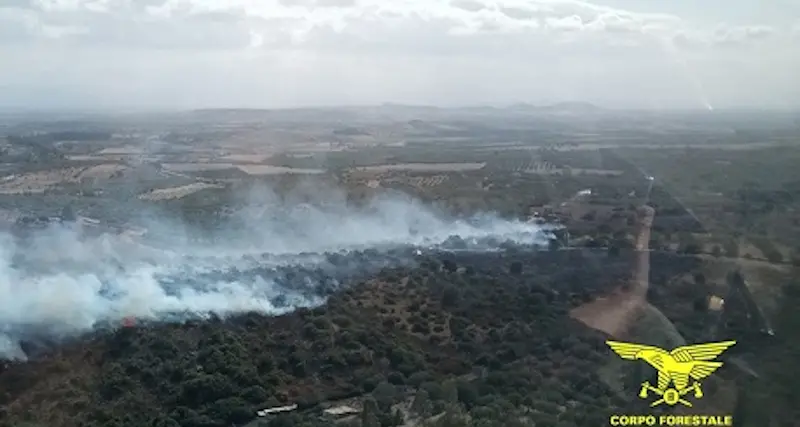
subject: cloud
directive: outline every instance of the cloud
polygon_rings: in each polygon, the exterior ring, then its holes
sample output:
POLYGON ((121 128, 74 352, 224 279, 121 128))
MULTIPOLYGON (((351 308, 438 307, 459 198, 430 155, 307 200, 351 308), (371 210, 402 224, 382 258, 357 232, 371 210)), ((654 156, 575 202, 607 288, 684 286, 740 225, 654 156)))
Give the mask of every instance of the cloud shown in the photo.
POLYGON ((672 39, 676 46, 688 49, 729 48, 756 47, 779 36, 779 31, 775 28, 764 25, 734 26, 721 24, 716 26, 712 31, 705 32, 695 31, 681 31, 676 33, 672 39))
POLYGON ((506 6, 508 7, 501 6, 498 10, 505 15, 513 19, 520 20, 529 20, 537 16, 537 10, 523 7, 506 6))
POLYGON ((0 8, 0 40, 4 40, 7 42, 14 42, 28 39, 28 35, 32 32, 38 23, 37 17, 33 14, 27 12, 23 10, 10 8, 0 8))
POLYGON ((8 0, 3 3, 3 8, 18 8, 22 9, 31 8, 34 6, 34 0, 8 0))
POLYGON ((718 29, 715 33, 717 42, 722 43, 742 43, 762 40, 770 37, 776 34, 776 29, 766 26, 760 25, 758 26, 747 26, 725 27, 718 29))
POLYGON ((541 51, 544 47, 571 44, 577 49, 589 46, 588 50, 645 47, 668 40, 679 48, 709 48, 767 40, 777 32, 769 26, 720 26, 708 29, 689 23, 675 15, 664 13, 637 13, 578 0, 399 0, 392 2, 377 0, 268 0, 256 2, 248 0, 27 0, 16 0, 0 8, 0 43, 41 42, 55 41, 76 46, 105 46, 112 48, 219 50, 298 50, 381 55, 394 54, 469 55, 515 55, 541 51))
MULTIPOLYGON (((257 45, 262 48, 305 48, 328 47, 334 42, 350 46, 374 45, 380 48, 388 45, 399 46, 398 36, 418 43, 421 36, 409 33, 420 29, 428 39, 415 47, 405 43, 412 52, 433 44, 435 52, 451 41, 457 50, 462 41, 452 39, 468 35, 475 38, 500 32, 519 37, 550 35, 557 41, 562 32, 580 32, 592 34, 600 44, 616 36, 627 37, 638 34, 641 40, 656 37, 676 37, 696 29, 674 14, 636 13, 576 0, 489 1, 483 0, 400 0, 393 2, 374 0, 278 0, 259 2, 240 0, 217 1, 199 0, 152 0, 137 2, 122 0, 18 0, 10 7, 4 7, 5 14, 28 28, 27 35, 33 38, 70 38, 81 44, 105 43, 164 48, 238 49, 257 45), (260 35, 262 43, 252 43, 252 34, 260 35), (336 40, 322 39, 333 36, 336 40)), ((743 27, 715 36, 727 40, 752 39, 767 32, 768 28, 743 27)), ((705 31, 703 37, 714 38, 716 33, 705 31)))
POLYGON ((461 9, 471 12, 477 12, 486 9, 488 9, 488 5, 476 0, 455 0, 450 3, 454 8, 461 9))
POLYGON ((584 29, 584 23, 581 17, 577 15, 570 15, 572 16, 560 17, 549 17, 545 20, 547 28, 558 31, 580 31, 584 29))
MULTIPOLYGON (((709 75, 737 73, 728 67, 732 56, 755 63, 754 48, 768 53, 773 63, 763 69, 792 69, 792 26, 778 21, 729 23, 705 3, 698 2, 693 17, 669 12, 672 3, 662 0, 643 3, 641 13, 582 0, 97 0, 16 0, 0 5, 0 54, 19 62, 30 61, 25 73, 0 68, 0 86, 13 87, 15 94, 31 91, 56 92, 42 89, 55 83, 51 70, 69 68, 69 76, 58 75, 64 93, 101 85, 108 95, 95 91, 97 96, 141 97, 144 90, 188 102, 198 97, 212 101, 234 93, 249 99, 301 99, 313 92, 320 103, 325 92, 335 99, 386 102, 379 95, 405 99, 407 94, 426 94, 424 100, 462 99, 465 91, 448 88, 448 84, 487 89, 469 92, 511 101, 511 97, 551 93, 554 98, 592 96, 609 101, 635 97, 609 87, 609 82, 627 82, 634 79, 651 88, 648 93, 672 99, 675 90, 667 80, 679 78, 664 69, 663 63, 674 63, 674 55, 688 55, 705 65, 709 75), (496 75, 515 75, 515 80, 498 81, 496 75), (117 83, 124 77, 132 90, 117 83), (230 90, 241 81, 242 89, 230 90), (337 90, 347 86, 346 96, 337 90), (260 87, 264 93, 245 88, 260 87)), ((772 97, 788 97, 790 92, 777 90, 778 83, 792 84, 776 77, 759 79, 776 86, 761 89, 772 97)), ((735 98, 734 85, 721 86, 719 92, 735 98)))
POLYGON ((352 7, 356 6, 356 0, 280 0, 280 3, 285 6, 300 6, 312 8, 314 7, 321 8, 335 8, 352 7))

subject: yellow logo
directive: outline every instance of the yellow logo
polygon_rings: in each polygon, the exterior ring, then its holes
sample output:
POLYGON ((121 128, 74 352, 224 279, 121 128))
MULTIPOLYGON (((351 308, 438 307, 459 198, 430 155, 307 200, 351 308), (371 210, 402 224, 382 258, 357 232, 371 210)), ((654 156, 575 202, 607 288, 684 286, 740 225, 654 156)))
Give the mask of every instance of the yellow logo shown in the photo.
POLYGON ((648 399, 650 391, 661 398, 650 403, 652 407, 665 403, 671 406, 680 403, 692 408, 692 403, 683 398, 692 391, 695 399, 703 398, 703 394, 699 380, 706 378, 724 364, 713 360, 727 349, 736 343, 736 341, 728 341, 684 346, 676 348, 669 352, 657 347, 637 344, 612 341, 606 341, 610 348, 624 360, 643 360, 658 371, 658 380, 656 388, 646 381, 642 383, 639 395, 640 399, 648 399))

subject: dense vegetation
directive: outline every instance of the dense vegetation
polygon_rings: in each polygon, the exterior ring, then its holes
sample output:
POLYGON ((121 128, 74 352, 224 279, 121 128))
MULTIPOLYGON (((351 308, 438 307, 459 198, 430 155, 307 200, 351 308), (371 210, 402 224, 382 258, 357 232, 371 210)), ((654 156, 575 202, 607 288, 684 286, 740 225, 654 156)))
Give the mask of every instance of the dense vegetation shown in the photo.
MULTIPOLYGON (((611 392, 597 373, 608 357, 602 335, 569 318, 568 309, 603 294, 629 274, 631 260, 628 251, 611 257, 605 252, 566 251, 512 252, 491 254, 459 253, 421 260, 419 269, 385 269, 379 276, 332 297, 325 306, 277 317, 249 314, 227 319, 120 329, 111 335, 98 335, 39 362, 9 367, 1 378, 5 420, 38 422, 46 425, 159 426, 203 426, 239 424, 249 421, 257 408, 294 402, 310 412, 321 402, 373 393, 378 401, 376 416, 383 425, 398 425, 388 418, 393 404, 425 391, 431 405, 426 414, 464 411, 476 420, 507 412, 504 407, 529 408, 525 416, 539 421, 537 425, 571 426, 596 425, 611 412, 633 404, 631 397, 611 392), (80 373, 64 371, 78 360, 84 365, 80 373), (45 372, 64 381, 36 382, 45 372), (55 405, 44 411, 32 411, 41 400, 55 405)), ((659 293, 656 302, 687 320, 680 329, 689 337, 701 335, 708 323, 689 321, 702 290, 691 292, 659 293)), ((692 258, 660 254, 654 264, 656 277, 672 277, 697 265, 692 258)))

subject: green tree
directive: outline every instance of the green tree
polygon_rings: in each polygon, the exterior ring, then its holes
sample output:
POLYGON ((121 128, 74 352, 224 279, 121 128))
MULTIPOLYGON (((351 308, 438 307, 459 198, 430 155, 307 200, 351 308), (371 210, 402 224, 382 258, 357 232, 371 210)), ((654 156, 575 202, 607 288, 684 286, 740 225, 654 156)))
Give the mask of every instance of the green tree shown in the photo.
POLYGON ((238 397, 231 397, 219 400, 213 404, 211 412, 214 414, 215 418, 226 422, 226 424, 238 424, 247 422, 253 418, 253 411, 245 401, 238 397))
POLYGON ((701 249, 699 245, 699 244, 692 242, 690 243, 685 244, 687 245, 682 246, 681 252, 685 254, 689 254, 694 255, 701 253, 701 249))
POLYGON ((737 241, 733 239, 731 239, 726 243, 725 248, 725 252, 726 256, 734 258, 738 258, 740 255, 739 246, 737 241))
POLYGON ((362 427, 382 427, 379 419, 379 414, 378 405, 374 399, 369 398, 364 401, 363 408, 361 415, 361 419, 362 427))
POLYGON ((378 384, 372 393, 374 399, 380 409, 385 411, 392 406, 397 395, 397 391, 395 387, 391 384, 385 381, 378 384))
POLYGON ((693 274, 693 277, 696 284, 701 285, 707 284, 706 283, 706 278, 704 274, 700 272, 693 274))
POLYGON ((468 409, 472 408, 476 403, 478 399, 478 393, 475 386, 468 382, 463 381, 457 383, 457 387, 458 401, 464 405, 468 409))
POLYGON ((455 286, 449 285, 444 290, 442 293, 442 306, 446 308, 453 308, 458 306, 460 299, 460 292, 455 286))
POLYGON ((398 426, 402 425, 405 421, 405 417, 403 413, 400 409, 396 409, 392 414, 392 416, 390 421, 390 425, 393 426, 398 426))
POLYGON ((62 221, 70 222, 74 222, 78 219, 71 205, 66 205, 62 208, 61 212, 60 217, 62 221))
POLYGON ((458 388, 457 383, 453 380, 446 380, 442 385, 442 400, 448 403, 453 404, 457 403, 459 399, 458 388))
POLYGON ((425 389, 418 390, 412 403, 410 409, 413 413, 421 417, 427 417, 431 415, 432 407, 429 394, 425 389))
POLYGON ((765 256, 769 262, 774 263, 782 263, 783 261, 783 256, 779 250, 773 248, 773 250, 765 251, 764 252, 765 256))

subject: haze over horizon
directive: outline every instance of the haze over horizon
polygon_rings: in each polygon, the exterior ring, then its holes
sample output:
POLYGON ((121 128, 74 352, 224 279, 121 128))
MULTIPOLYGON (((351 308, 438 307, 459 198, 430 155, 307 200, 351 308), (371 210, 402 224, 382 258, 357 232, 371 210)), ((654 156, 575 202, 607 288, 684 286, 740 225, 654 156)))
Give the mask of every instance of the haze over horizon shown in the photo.
POLYGON ((11 66, 0 68, 0 108, 100 109, 105 108, 174 109, 221 107, 274 108, 392 103, 443 106, 531 104, 543 105, 567 101, 587 102, 610 108, 679 109, 745 107, 768 108, 797 107, 800 96, 798 42, 800 38, 800 3, 788 0, 765 3, 754 0, 709 1, 555 0, 408 0, 385 2, 374 0, 6 0, 0 7, 0 54, 11 66))

